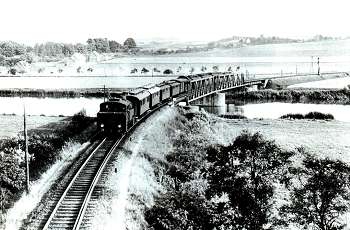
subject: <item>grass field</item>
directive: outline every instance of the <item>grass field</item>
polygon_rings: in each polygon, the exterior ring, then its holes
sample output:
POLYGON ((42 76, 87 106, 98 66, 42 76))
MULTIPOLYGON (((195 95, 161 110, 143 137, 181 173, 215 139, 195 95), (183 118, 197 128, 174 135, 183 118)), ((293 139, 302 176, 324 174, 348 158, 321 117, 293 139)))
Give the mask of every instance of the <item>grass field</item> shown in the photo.
MULTIPOLYGON (((23 131, 23 116, 13 115, 0 115, 0 138, 15 136, 20 132, 23 131)), ((27 116, 27 124, 28 129, 31 129, 48 124, 48 123, 55 122, 59 121, 63 119, 63 117, 57 117, 35 116, 27 116)))

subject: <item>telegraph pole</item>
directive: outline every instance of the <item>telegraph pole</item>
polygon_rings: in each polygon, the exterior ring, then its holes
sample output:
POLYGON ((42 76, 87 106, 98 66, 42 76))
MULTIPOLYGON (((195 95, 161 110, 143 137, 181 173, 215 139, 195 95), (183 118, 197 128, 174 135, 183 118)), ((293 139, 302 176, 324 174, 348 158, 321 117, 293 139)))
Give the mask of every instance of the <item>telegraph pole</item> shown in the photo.
POLYGON ((29 164, 28 147, 28 139, 27 135, 26 120, 26 116, 25 105, 24 108, 24 133, 25 149, 25 156, 26 172, 26 191, 28 195, 29 193, 29 164))
POLYGON ((104 95, 104 103, 105 101, 106 94, 105 89, 105 84, 103 89, 104 95))

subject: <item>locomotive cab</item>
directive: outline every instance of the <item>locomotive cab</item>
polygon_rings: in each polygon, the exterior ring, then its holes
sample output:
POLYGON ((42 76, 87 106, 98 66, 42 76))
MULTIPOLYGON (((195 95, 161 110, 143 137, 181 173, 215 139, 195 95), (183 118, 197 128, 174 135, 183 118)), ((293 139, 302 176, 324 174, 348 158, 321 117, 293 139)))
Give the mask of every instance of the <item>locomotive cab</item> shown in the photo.
POLYGON ((106 102, 100 103, 100 110, 97 115, 98 125, 101 130, 106 133, 122 133, 126 132, 133 123, 134 111, 133 105, 127 100, 120 98, 112 99, 106 102))

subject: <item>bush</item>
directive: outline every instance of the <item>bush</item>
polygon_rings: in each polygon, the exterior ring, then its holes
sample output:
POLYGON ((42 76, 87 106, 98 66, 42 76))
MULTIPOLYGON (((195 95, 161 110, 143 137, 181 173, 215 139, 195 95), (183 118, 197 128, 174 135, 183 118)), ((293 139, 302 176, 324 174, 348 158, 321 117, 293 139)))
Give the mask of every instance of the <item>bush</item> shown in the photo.
POLYGON ((5 210, 9 208, 13 205, 14 200, 19 197, 24 188, 25 175, 24 152, 21 150, 23 146, 23 141, 13 138, 9 139, 0 140, 0 170, 1 174, 0 179, 0 204, 1 210, 5 210))
POLYGON ((299 114, 300 113, 294 114, 287 114, 280 117, 282 119, 308 119, 325 120, 333 120, 334 118, 335 117, 331 114, 326 114, 318 112, 310 112, 305 115, 299 114))
POLYGON ((279 118, 284 119, 304 119, 304 115, 302 114, 296 113, 298 114, 293 114, 289 113, 289 114, 284 115, 279 118))
POLYGON ((212 230, 214 226, 212 225, 210 215, 210 208, 206 206, 205 198, 192 193, 188 192, 183 193, 178 191, 171 191, 163 196, 162 198, 157 199, 156 204, 150 209, 145 212, 145 219, 149 224, 149 229, 160 230, 181 230, 185 229, 202 230, 212 230))
POLYGON ((163 74, 173 74, 173 71, 169 69, 165 69, 167 70, 164 70, 163 74))
POLYGON ((221 114, 223 115, 219 115, 219 117, 230 119, 246 119, 248 118, 243 115, 237 114, 221 114))
POLYGON ((334 118, 335 117, 331 114, 325 114, 318 112, 309 112, 309 113, 305 115, 305 119, 313 119, 328 120, 333 120, 334 118))

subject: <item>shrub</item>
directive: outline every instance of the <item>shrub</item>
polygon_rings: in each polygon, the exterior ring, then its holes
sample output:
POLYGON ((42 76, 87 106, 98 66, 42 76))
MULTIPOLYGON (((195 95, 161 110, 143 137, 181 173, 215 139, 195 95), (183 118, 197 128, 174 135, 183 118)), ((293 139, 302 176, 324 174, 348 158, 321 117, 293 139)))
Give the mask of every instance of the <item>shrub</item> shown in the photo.
POLYGON ((300 113, 294 114, 287 114, 280 117, 282 119, 308 119, 325 120, 333 120, 334 118, 335 117, 331 114, 326 114, 319 112, 310 112, 305 115, 299 114, 300 113))
POLYGON ((304 119, 304 115, 302 114, 296 113, 298 114, 294 114, 288 113, 290 114, 283 115, 279 118, 284 119, 304 119))
POLYGON ((150 71, 144 67, 143 67, 141 71, 141 73, 144 73, 142 74, 147 73, 150 71))
POLYGON ((164 70, 163 74, 173 74, 173 71, 169 69, 165 69, 167 70, 164 70))
POLYGON ((243 115, 237 114, 221 114, 223 115, 219 115, 219 117, 230 119, 246 119, 248 118, 243 115))
POLYGON ((325 114, 318 112, 309 112, 309 113, 305 115, 305 119, 313 119, 328 120, 333 120, 334 118, 335 117, 331 114, 325 114))

